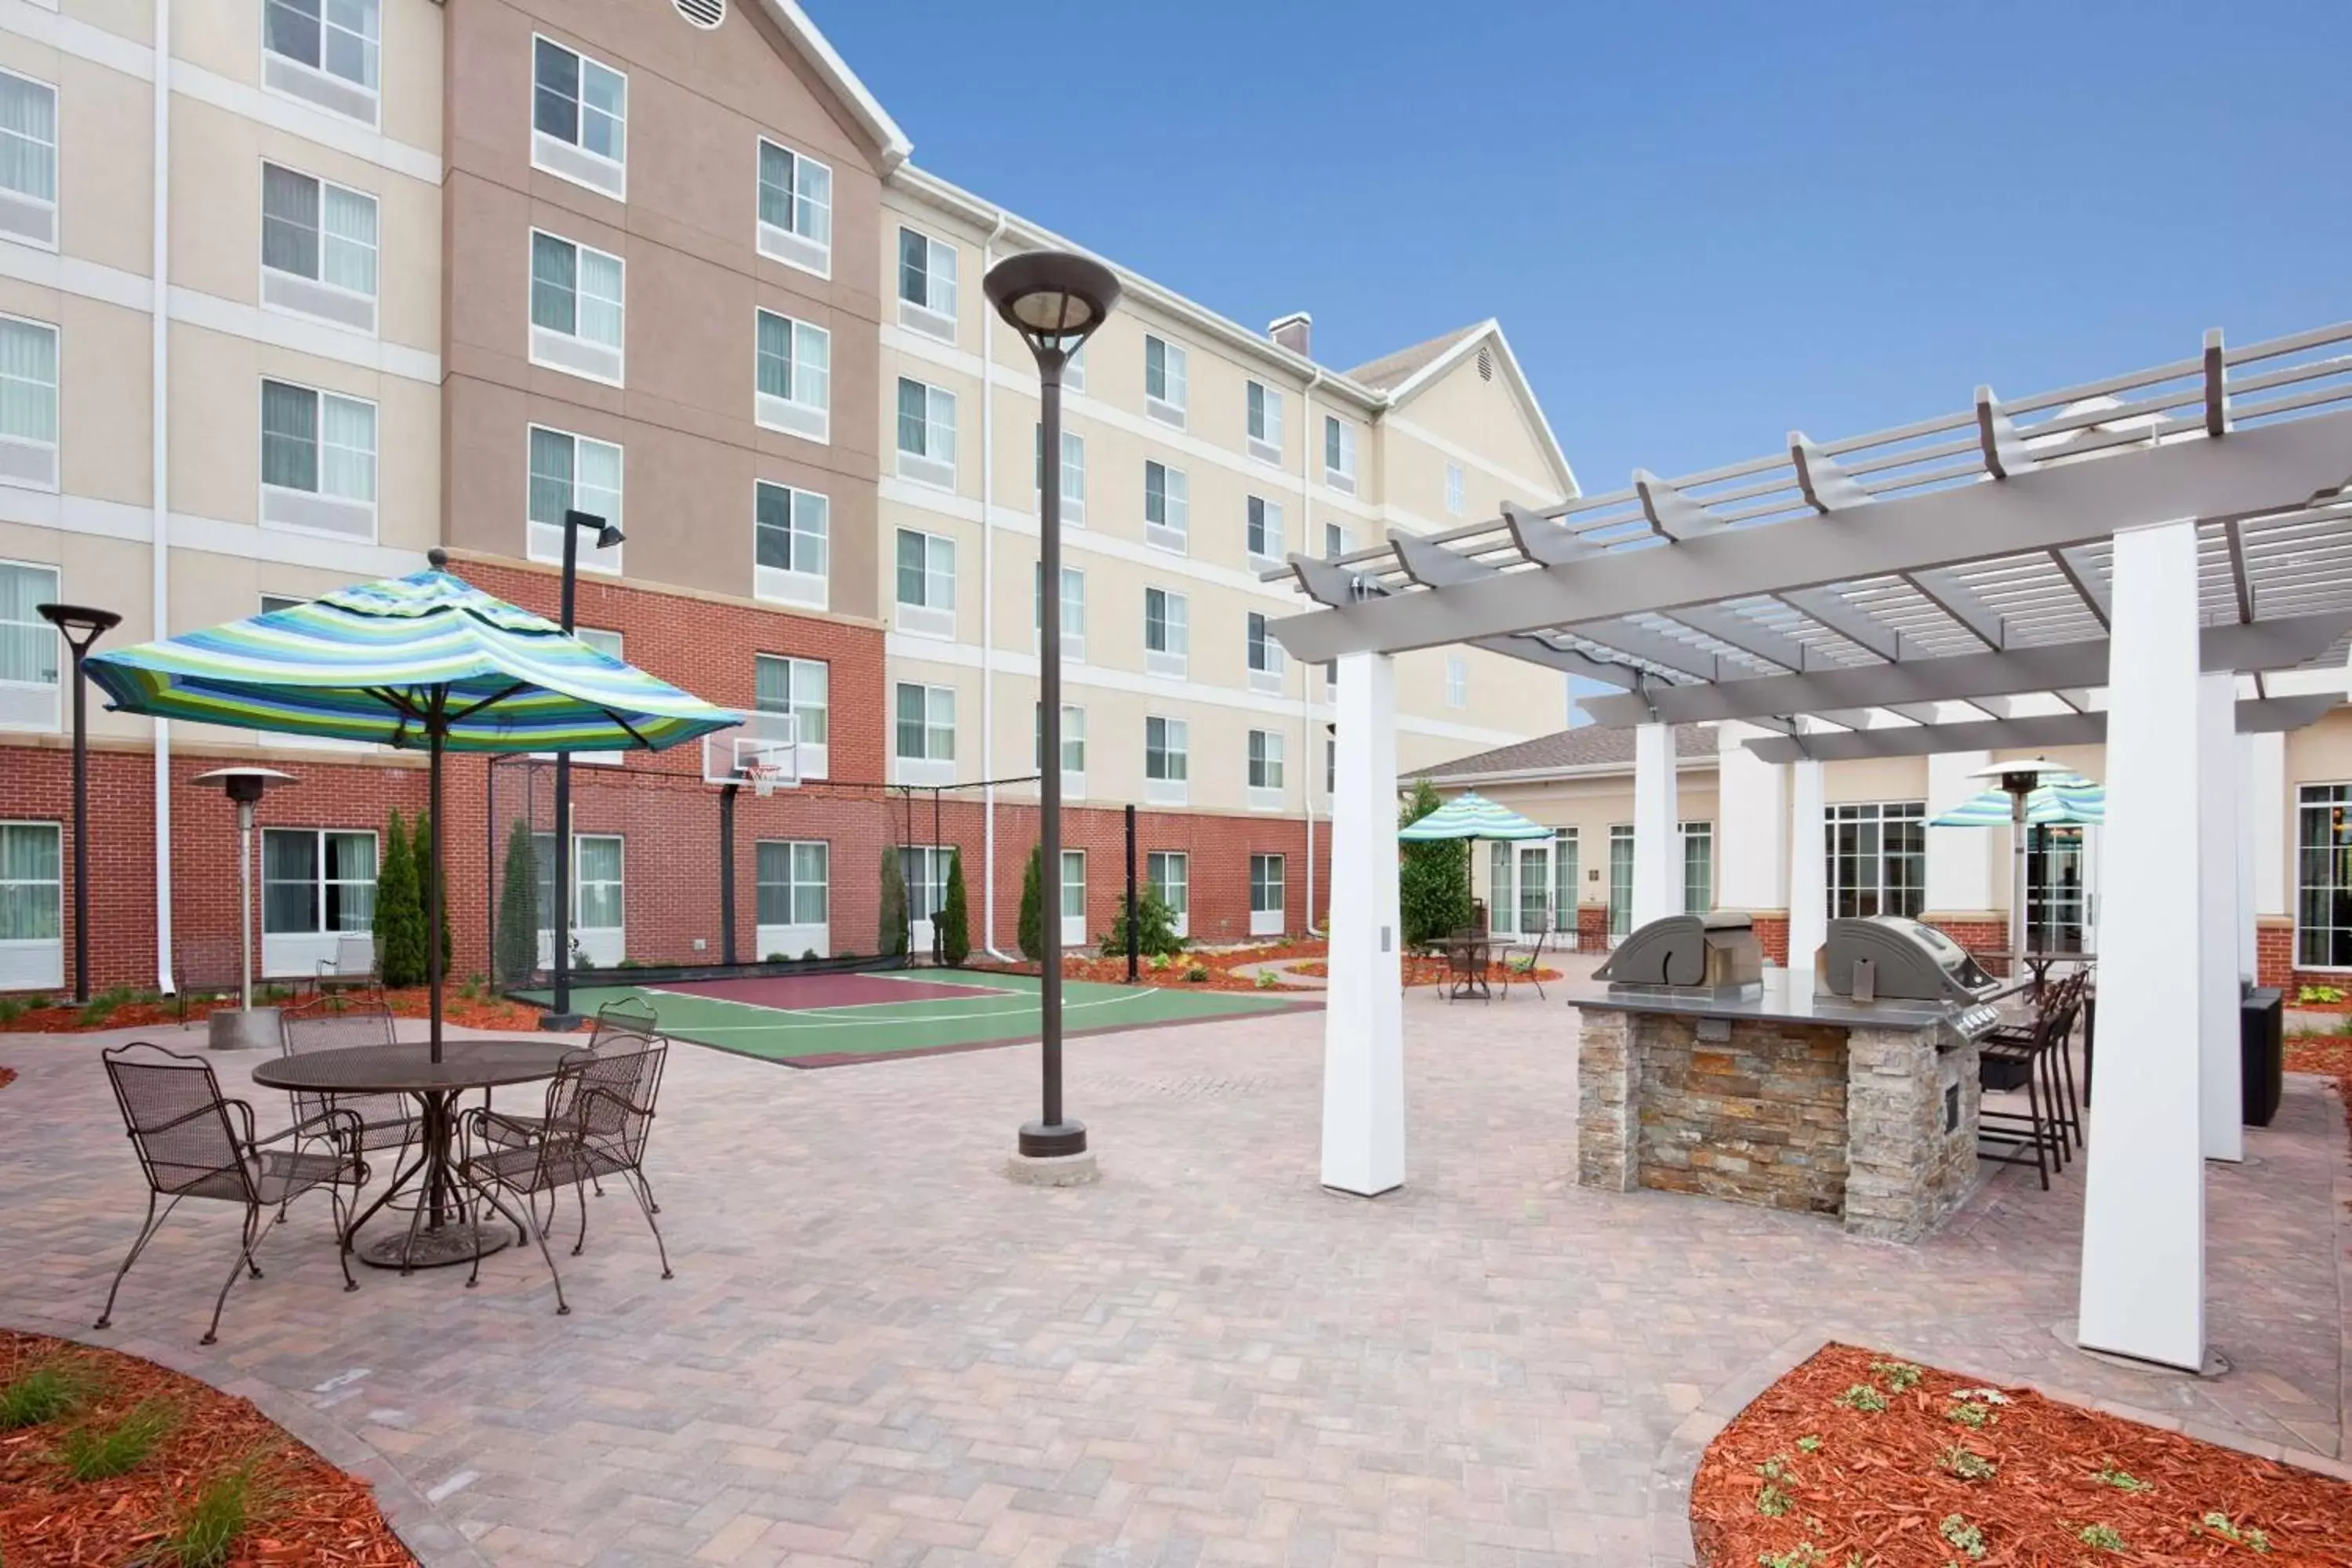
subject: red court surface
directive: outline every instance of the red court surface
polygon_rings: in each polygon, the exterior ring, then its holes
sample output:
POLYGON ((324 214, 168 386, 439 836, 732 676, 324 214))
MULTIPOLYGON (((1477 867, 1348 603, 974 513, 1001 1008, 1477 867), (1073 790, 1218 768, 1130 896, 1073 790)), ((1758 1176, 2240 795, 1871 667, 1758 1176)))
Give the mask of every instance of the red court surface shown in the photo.
POLYGON ((747 976, 663 984, 647 989, 791 1011, 1000 995, 1005 993, 995 988, 854 973, 798 975, 747 976))

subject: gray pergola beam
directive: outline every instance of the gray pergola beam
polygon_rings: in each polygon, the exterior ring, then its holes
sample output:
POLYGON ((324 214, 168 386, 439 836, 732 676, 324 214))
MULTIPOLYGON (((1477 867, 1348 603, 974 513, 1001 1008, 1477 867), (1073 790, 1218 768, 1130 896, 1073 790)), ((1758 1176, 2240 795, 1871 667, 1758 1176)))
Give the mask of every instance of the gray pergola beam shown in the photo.
MULTIPOLYGON (((1654 687, 1643 698, 1598 698, 1581 704, 1596 722, 1618 728, 1651 721, 1691 722, 1747 719, 1758 715, 1795 715, 1843 708, 1881 707, 1908 702, 1960 700, 2107 685, 2108 640, 2097 638, 2047 647, 1927 658, 1691 686, 1654 687)), ((2352 609, 2253 623, 2207 626, 2200 638, 2200 668, 2209 672, 2291 668, 2313 661, 2352 627, 2352 609)))
POLYGON ((1292 657, 1316 662, 1350 652, 1395 652, 1647 612, 1670 614, 1678 608, 2100 542, 2129 527, 2187 516, 2221 521, 2299 508, 2352 480, 2352 412, 2339 411, 2233 430, 2225 439, 2188 439, 2115 450, 2092 460, 2047 465, 1993 484, 1968 485, 1877 500, 1858 512, 1718 531, 1664 548, 1608 550, 1566 566, 1503 573, 1448 589, 1377 596, 1283 619, 1273 629, 1292 657))
MULTIPOLYGON (((1743 743, 1761 760, 1775 763, 1806 761, 1835 762, 2001 750, 2033 750, 2105 742, 2107 715, 2100 710, 1938 725, 1892 727, 1758 738, 1743 743)), ((2281 732, 2304 728, 2318 721, 2340 700, 2333 693, 2237 702, 2236 725, 2239 733, 2281 732)))
POLYGON ((2112 626, 2112 605, 2110 595, 2095 575, 2094 563, 2083 550, 2061 548, 2049 552, 2051 560, 2103 628, 2112 626))
POLYGON ((1782 593, 1777 597, 1827 629, 1883 659, 1893 661, 1902 658, 1906 651, 1902 633, 1880 622, 1828 588, 1801 588, 1782 593))

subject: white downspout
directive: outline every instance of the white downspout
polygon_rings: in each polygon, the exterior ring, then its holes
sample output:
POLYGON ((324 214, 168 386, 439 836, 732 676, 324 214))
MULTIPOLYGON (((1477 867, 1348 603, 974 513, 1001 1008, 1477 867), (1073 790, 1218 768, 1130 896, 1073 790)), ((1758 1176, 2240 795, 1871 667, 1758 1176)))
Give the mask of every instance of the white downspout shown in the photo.
MULTIPOLYGON (((1305 766, 1306 894, 1306 934, 1315 936, 1316 883, 1315 876, 1316 819, 1313 805, 1313 780, 1318 772, 1311 764, 1317 729, 1311 695, 1311 679, 1303 666, 1299 672, 1302 689, 1302 763, 1305 766)), ((1314 455, 1312 393, 1325 377, 1318 365, 1301 396, 1301 441, 1302 447, 1300 543, 1311 554, 1315 539, 1311 499, 1311 476, 1314 455)))
MULTIPOLYGON (((981 658, 983 791, 983 950, 998 962, 1013 962, 995 943, 996 881, 996 806, 993 708, 993 473, 994 469, 992 330, 990 311, 982 311, 982 642, 981 658)), ((982 276, 993 264, 993 247, 1009 225, 1009 215, 1001 209, 982 249, 982 276)))
MULTIPOLYGON (((152 611, 153 637, 170 636, 169 446, 168 442, 170 116, 172 44, 172 0, 156 0, 153 96, 151 353, 152 438, 152 611)), ((158 716, 153 719, 154 874, 158 989, 168 994, 175 990, 173 966, 170 721, 158 716)))

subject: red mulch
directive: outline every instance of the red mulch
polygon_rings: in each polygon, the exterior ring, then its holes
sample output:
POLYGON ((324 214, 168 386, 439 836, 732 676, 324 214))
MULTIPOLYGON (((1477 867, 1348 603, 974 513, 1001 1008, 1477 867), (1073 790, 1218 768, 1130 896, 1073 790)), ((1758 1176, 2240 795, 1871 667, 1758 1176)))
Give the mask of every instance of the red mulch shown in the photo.
POLYGON ((2352 1037, 2308 1035, 2291 1037, 2284 1043, 2284 1066, 2286 1070, 2331 1076, 2336 1082, 2347 1121, 2347 1131, 2352 1131, 2352 1037))
POLYGON ((37 1335, 0 1331, 0 1386, 36 1365, 58 1360, 73 1364, 99 1381, 96 1397, 83 1412, 51 1424, 0 1433, 0 1561, 33 1568, 120 1568, 151 1554, 207 1480, 256 1458, 258 1501, 246 1532, 232 1545, 231 1568, 412 1568, 415 1561, 384 1521, 366 1483, 331 1466, 262 1415, 251 1404, 138 1358, 37 1335), (50 1456, 66 1426, 79 1419, 108 1423, 148 1398, 166 1402, 177 1415, 176 1425, 148 1457, 121 1477, 88 1482, 73 1481, 50 1456))
MULTIPOLYGON (((170 1003, 129 1002, 114 1007, 101 1022, 83 1023, 81 1009, 69 1004, 30 1010, 8 1021, 0 1021, 0 1033, 74 1033, 110 1028, 177 1026, 183 1019, 179 1010, 170 1003)), ((499 997, 465 998, 453 990, 445 992, 444 1017, 451 1026, 469 1030, 530 1031, 538 1029, 538 1010, 499 997)), ((424 1017, 429 1014, 429 994, 421 986, 384 994, 394 1014, 405 1017, 424 1017)), ((211 1013, 238 1005, 233 998, 189 1000, 184 1016, 191 1024, 207 1018, 211 1013)))
POLYGON ((1877 1568, 1943 1568, 1947 1565, 2231 1563, 2337 1568, 2352 1562, 2352 1485, 2017 1389, 2001 1390, 2008 1403, 1955 1401, 1954 1391, 1981 1387, 1979 1380, 1922 1367, 1916 1385, 1897 1394, 1880 1352, 1833 1343, 1780 1379, 1746 1409, 1709 1445, 1694 1482, 1690 1515, 1702 1562, 1721 1568, 1749 1568, 1759 1562, 1840 1568, 1854 1561, 1877 1568), (1998 1467, 1993 1476, 1971 1481, 1948 1472, 1940 1459, 1957 1446, 1998 1467), (2227 1540, 2202 1522, 2211 1513, 2267 1536, 2268 1552, 2227 1540), (1836 1402, 1858 1384, 1874 1386, 1888 1407, 1872 1414, 1836 1402), (1954 1517, 1982 1532, 1979 1557, 1947 1539, 1943 1526, 1954 1517), (2122 1539, 2119 1552, 2084 1542, 2085 1526, 2106 1526, 2122 1539), (1979 1407, 1995 1418, 1978 1430, 1953 1422, 1948 1411, 1979 1407), (1768 1487, 1786 1498, 1785 1512, 1767 1514, 1768 1487), (2095 1479, 2103 1471, 2146 1485, 2139 1490, 2095 1479), (1784 1471, 1777 1482, 1759 1473, 1759 1466, 1784 1471))
MULTIPOLYGON (((1218 991, 1262 991, 1253 977, 1233 973, 1240 965, 1305 956, 1320 957, 1328 952, 1328 943, 1321 938, 1296 938, 1219 951, 1189 951, 1170 959, 1165 969, 1155 969, 1150 957, 1140 961, 1137 983, 1145 985, 1218 991), (1208 970, 1205 980, 1187 980, 1187 972, 1196 966, 1208 970)), ((1066 953, 1064 958, 1064 978, 1092 983, 1127 984, 1126 958, 1105 958, 1091 954, 1066 953)), ((1035 963, 999 965, 971 963, 966 967, 1030 974, 1039 973, 1035 963)))

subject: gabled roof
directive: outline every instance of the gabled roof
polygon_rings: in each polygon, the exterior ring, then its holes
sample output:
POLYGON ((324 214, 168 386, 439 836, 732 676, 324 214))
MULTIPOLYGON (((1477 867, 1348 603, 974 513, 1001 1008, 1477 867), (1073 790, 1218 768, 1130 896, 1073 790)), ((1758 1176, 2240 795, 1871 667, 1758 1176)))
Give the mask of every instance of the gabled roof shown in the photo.
POLYGON ((1477 333, 1485 323, 1476 323, 1432 338, 1358 366, 1345 373, 1349 378, 1384 392, 1402 384, 1471 334, 1477 333))
POLYGON ((1565 497, 1573 500, 1582 492, 1537 397, 1496 320, 1491 319, 1392 353, 1350 373, 1355 379, 1367 379, 1368 371, 1395 379, 1373 383, 1385 393, 1384 412, 1395 412, 1481 349, 1490 349, 1502 368, 1507 387, 1512 392, 1534 428, 1565 497))
POLYGON ((882 174, 886 174, 910 157, 912 142, 794 0, 758 0, 768 17, 803 55, 878 146, 882 174))
MULTIPOLYGON (((1634 731, 1589 724, 1456 759, 1423 774, 1438 785, 1508 774, 1532 778, 1620 769, 1630 771, 1633 763, 1634 731)), ((1678 758, 1713 760, 1717 754, 1717 737, 1713 727, 1697 724, 1675 725, 1675 753, 1678 758)))

